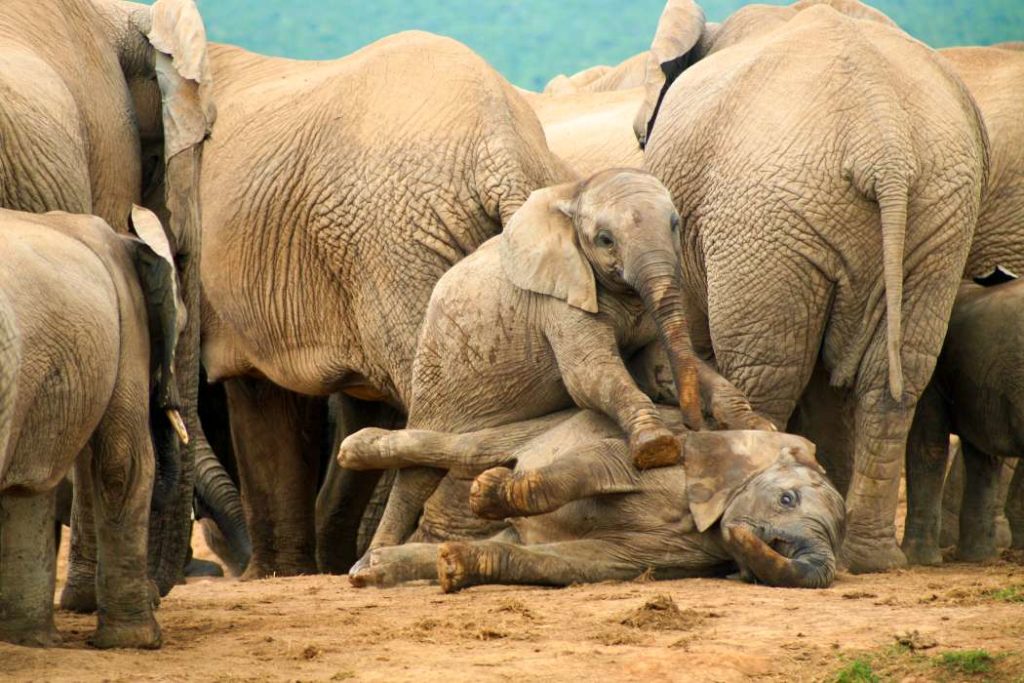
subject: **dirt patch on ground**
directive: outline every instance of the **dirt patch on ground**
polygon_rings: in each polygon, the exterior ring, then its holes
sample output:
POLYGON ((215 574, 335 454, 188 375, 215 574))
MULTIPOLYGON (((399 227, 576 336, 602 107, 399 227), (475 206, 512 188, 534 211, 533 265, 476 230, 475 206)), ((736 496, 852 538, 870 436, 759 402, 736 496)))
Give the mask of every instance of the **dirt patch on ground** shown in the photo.
POLYGON ((43 651, 0 645, 0 679, 14 681, 337 681, 454 681, 685 680, 736 681, 749 679, 780 680, 1019 680, 1024 674, 1024 569, 1018 555, 984 566, 959 564, 901 571, 879 576, 840 575, 833 587, 823 590, 777 589, 720 579, 595 584, 561 589, 480 586, 454 595, 442 595, 436 586, 419 585, 387 590, 351 589, 345 577, 313 576, 242 583, 230 578, 197 580, 175 589, 158 610, 166 644, 157 652, 97 652, 84 644, 94 625, 94 617, 59 613, 58 625, 65 637, 64 647, 43 651))

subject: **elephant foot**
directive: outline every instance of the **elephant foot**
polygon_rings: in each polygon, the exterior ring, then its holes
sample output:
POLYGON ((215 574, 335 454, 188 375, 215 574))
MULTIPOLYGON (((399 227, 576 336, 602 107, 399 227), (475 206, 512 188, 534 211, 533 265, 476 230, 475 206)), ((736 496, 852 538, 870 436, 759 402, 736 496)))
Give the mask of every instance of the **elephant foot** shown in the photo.
POLYGON ((98 649, 129 648, 136 649, 159 649, 162 644, 161 634, 159 626, 152 616, 138 623, 126 623, 102 624, 87 642, 91 646, 98 649))
POLYGON ((456 542, 442 544, 438 551, 437 570, 439 582, 444 593, 453 593, 477 584, 473 579, 477 573, 477 567, 476 554, 469 544, 456 542))
POLYGON ((349 581, 352 586, 359 588, 376 585, 375 580, 375 573, 373 570, 373 554, 377 549, 371 548, 358 560, 349 568, 348 573, 349 581))
POLYGON ((60 609, 81 614, 94 613, 97 609, 97 603, 94 578, 87 584, 76 581, 72 576, 62 590, 59 603, 60 609))
POLYGON ((998 557, 998 552, 994 543, 980 542, 982 543, 963 543, 957 548, 956 557, 959 560, 965 562, 983 562, 990 561, 998 557))
POLYGON ((909 565, 937 566, 942 564, 943 560, 942 554, 938 546, 934 543, 912 538, 907 534, 901 546, 909 565))
POLYGON ((894 537, 889 535, 879 537, 859 538, 847 536, 842 553, 842 559, 847 569, 854 574, 877 573, 889 571, 907 566, 907 558, 897 545, 894 537))
POLYGON ((1006 548, 1012 546, 1012 533, 1010 523, 1005 515, 997 515, 995 522, 995 546, 998 548, 1006 548))
POLYGON ((62 642, 62 638, 52 621, 48 624, 36 627, 20 628, 9 625, 0 625, 0 641, 27 647, 48 647, 59 646, 62 642))
POLYGON ((346 437, 341 444, 337 455, 338 463, 344 468, 354 470, 376 469, 382 467, 381 461, 388 461, 388 437, 392 435, 392 431, 373 427, 366 427, 346 437))
POLYGON ((501 520, 516 514, 509 502, 509 489, 513 476, 513 471, 505 467, 496 467, 487 470, 476 477, 472 484, 469 499, 470 507, 474 514, 484 519, 493 520, 501 520))
POLYGON ((630 439, 630 451, 635 467, 640 470, 653 468, 672 466, 678 464, 681 455, 679 441, 671 432, 663 428, 643 430, 633 435, 630 439))
POLYGON ((192 558, 186 566, 185 571, 186 577, 224 577, 224 571, 222 567, 216 562, 196 558, 192 558))

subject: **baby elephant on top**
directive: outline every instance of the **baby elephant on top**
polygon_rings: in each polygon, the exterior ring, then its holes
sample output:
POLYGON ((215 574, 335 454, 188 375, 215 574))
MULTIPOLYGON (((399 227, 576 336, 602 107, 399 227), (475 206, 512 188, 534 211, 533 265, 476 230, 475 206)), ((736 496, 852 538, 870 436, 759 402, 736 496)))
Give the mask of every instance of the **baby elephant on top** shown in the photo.
MULTIPOLYGON (((467 432, 542 416, 576 404, 608 415, 626 433, 633 462, 640 467, 673 465, 679 458, 678 444, 649 397, 637 387, 622 360, 659 338, 668 356, 685 425, 693 430, 702 427, 698 366, 689 338, 679 275, 680 256, 679 219, 669 193, 654 176, 637 170, 610 169, 583 180, 536 190, 515 214, 501 236, 494 237, 444 275, 434 289, 422 327, 414 363, 408 427, 453 432, 467 432)), ((443 470, 414 468, 400 472, 371 548, 400 544, 413 530, 422 507, 443 476, 443 470)), ((462 529, 452 536, 473 536, 462 529)), ((768 423, 733 425, 763 427, 768 423)))
POLYGON ((637 471, 632 465, 622 431, 605 416, 589 411, 571 410, 525 422, 463 434, 410 430, 365 432, 352 436, 352 463, 360 467, 444 466, 464 475, 482 471, 473 484, 469 503, 476 514, 489 518, 510 518, 512 526, 490 540, 439 544, 413 543, 371 551, 366 567, 351 579, 356 586, 389 586, 412 580, 439 580, 445 592, 482 584, 530 584, 563 586, 574 583, 632 579, 648 571, 657 579, 724 575, 739 569, 744 578, 776 586, 825 587, 832 583, 845 527, 845 504, 814 459, 814 444, 799 436, 769 431, 685 431, 676 408, 661 406, 660 415, 678 435, 683 466, 637 471))

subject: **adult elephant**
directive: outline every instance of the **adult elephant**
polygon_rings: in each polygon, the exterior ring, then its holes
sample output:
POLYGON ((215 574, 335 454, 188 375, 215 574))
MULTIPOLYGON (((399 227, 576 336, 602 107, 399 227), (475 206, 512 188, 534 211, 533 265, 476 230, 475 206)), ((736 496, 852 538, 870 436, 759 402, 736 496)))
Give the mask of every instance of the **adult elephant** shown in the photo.
POLYGON ((411 367, 419 325, 435 282, 448 268, 497 232, 534 189, 572 180, 574 174, 546 148, 542 127, 520 94, 477 55, 451 39, 415 32, 388 37, 338 61, 306 62, 258 55, 223 44, 209 48, 220 117, 204 153, 202 188, 204 224, 202 278, 205 295, 203 361, 211 380, 225 380, 238 469, 253 543, 253 555, 245 578, 315 571, 314 500, 318 466, 302 443, 306 396, 342 391, 357 398, 380 400, 404 412, 410 393, 411 367))
POLYGON ((524 97, 533 109, 541 123, 550 149, 564 160, 584 178, 609 168, 640 168, 643 163, 643 156, 632 130, 633 119, 645 93, 641 87, 623 90, 546 94, 524 93, 524 97))
MULTIPOLYGON (((216 462, 205 445, 195 409, 198 366, 199 301, 198 262, 199 247, 198 174, 201 145, 214 118, 202 22, 192 0, 159 0, 151 7, 114 0, 9 0, 0 17, 0 191, 1 207, 36 212, 56 210, 98 215, 119 232, 125 232, 132 203, 166 203, 186 308, 190 313, 176 360, 182 412, 191 439, 183 454, 176 496, 150 528, 152 574, 164 594, 180 580, 188 547, 193 491, 193 464, 199 454, 200 468, 215 474, 216 462), (166 198, 153 196, 160 185, 166 188, 166 198)), ((89 523, 79 525, 63 605, 86 610, 94 608, 95 544, 89 523)))
POLYGON ((880 571, 906 563, 896 542, 894 522, 901 462, 916 402, 932 374, 971 242, 987 175, 987 143, 981 118, 962 83, 933 51, 906 35, 881 13, 851 0, 805 1, 787 7, 749 6, 710 29, 695 3, 675 0, 667 5, 652 45, 646 98, 634 124, 639 138, 647 141, 644 167, 659 176, 671 191, 683 221, 684 268, 693 337, 760 411, 785 427, 819 357, 830 382, 852 396, 854 469, 847 499, 850 526, 843 552, 852 572, 880 571))

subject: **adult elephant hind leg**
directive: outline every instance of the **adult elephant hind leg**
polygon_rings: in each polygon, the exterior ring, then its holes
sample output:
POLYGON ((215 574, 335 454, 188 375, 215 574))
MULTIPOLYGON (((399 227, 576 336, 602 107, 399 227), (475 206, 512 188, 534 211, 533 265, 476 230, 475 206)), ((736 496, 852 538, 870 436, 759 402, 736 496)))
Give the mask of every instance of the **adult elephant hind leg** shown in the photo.
POLYGON ((74 486, 71 527, 71 537, 66 581, 60 597, 60 609, 79 613, 91 613, 97 609, 96 591, 97 547, 93 506, 91 470, 93 456, 91 446, 87 445, 75 462, 74 486))
POLYGON ((147 404, 148 385, 144 382, 129 384, 122 378, 126 368, 122 365, 122 375, 106 413, 92 438, 91 485, 97 544, 96 594, 98 606, 98 629, 89 642, 96 648, 114 648, 123 647, 153 649, 161 646, 160 630, 153 614, 154 600, 147 568, 149 514, 155 470, 155 458, 150 437, 147 404))
POLYGON ((963 439, 962 446, 965 470, 964 489, 960 512, 960 529, 957 555, 960 560, 977 562, 992 559, 998 555, 995 542, 995 523, 998 510, 999 490, 999 481, 1002 468, 1002 459, 985 454, 963 439))
POLYGON ((447 593, 455 592, 476 585, 499 584, 557 586, 613 580, 629 580, 641 574, 646 569, 618 558, 622 548, 614 543, 597 540, 575 540, 566 542, 529 546, 524 546, 495 541, 442 543, 438 551, 437 574, 443 591, 447 593))
POLYGON ((225 383, 234 451, 236 455, 243 505, 252 542, 252 556, 241 580, 315 573, 315 504, 319 471, 320 438, 325 417, 324 400, 298 395, 263 380, 243 377, 230 379, 225 383))
POLYGON ((942 516, 943 486, 948 458, 950 436, 949 423, 944 400, 934 386, 929 386, 918 403, 906 446, 906 473, 907 507, 905 529, 901 547, 910 564, 937 565, 943 563, 940 548, 940 532, 942 516))
POLYGON ((53 620, 53 598, 55 587, 56 562, 53 529, 55 500, 52 492, 34 495, 21 495, 8 492, 0 495, 0 641, 29 646, 50 646, 61 642, 53 620))

